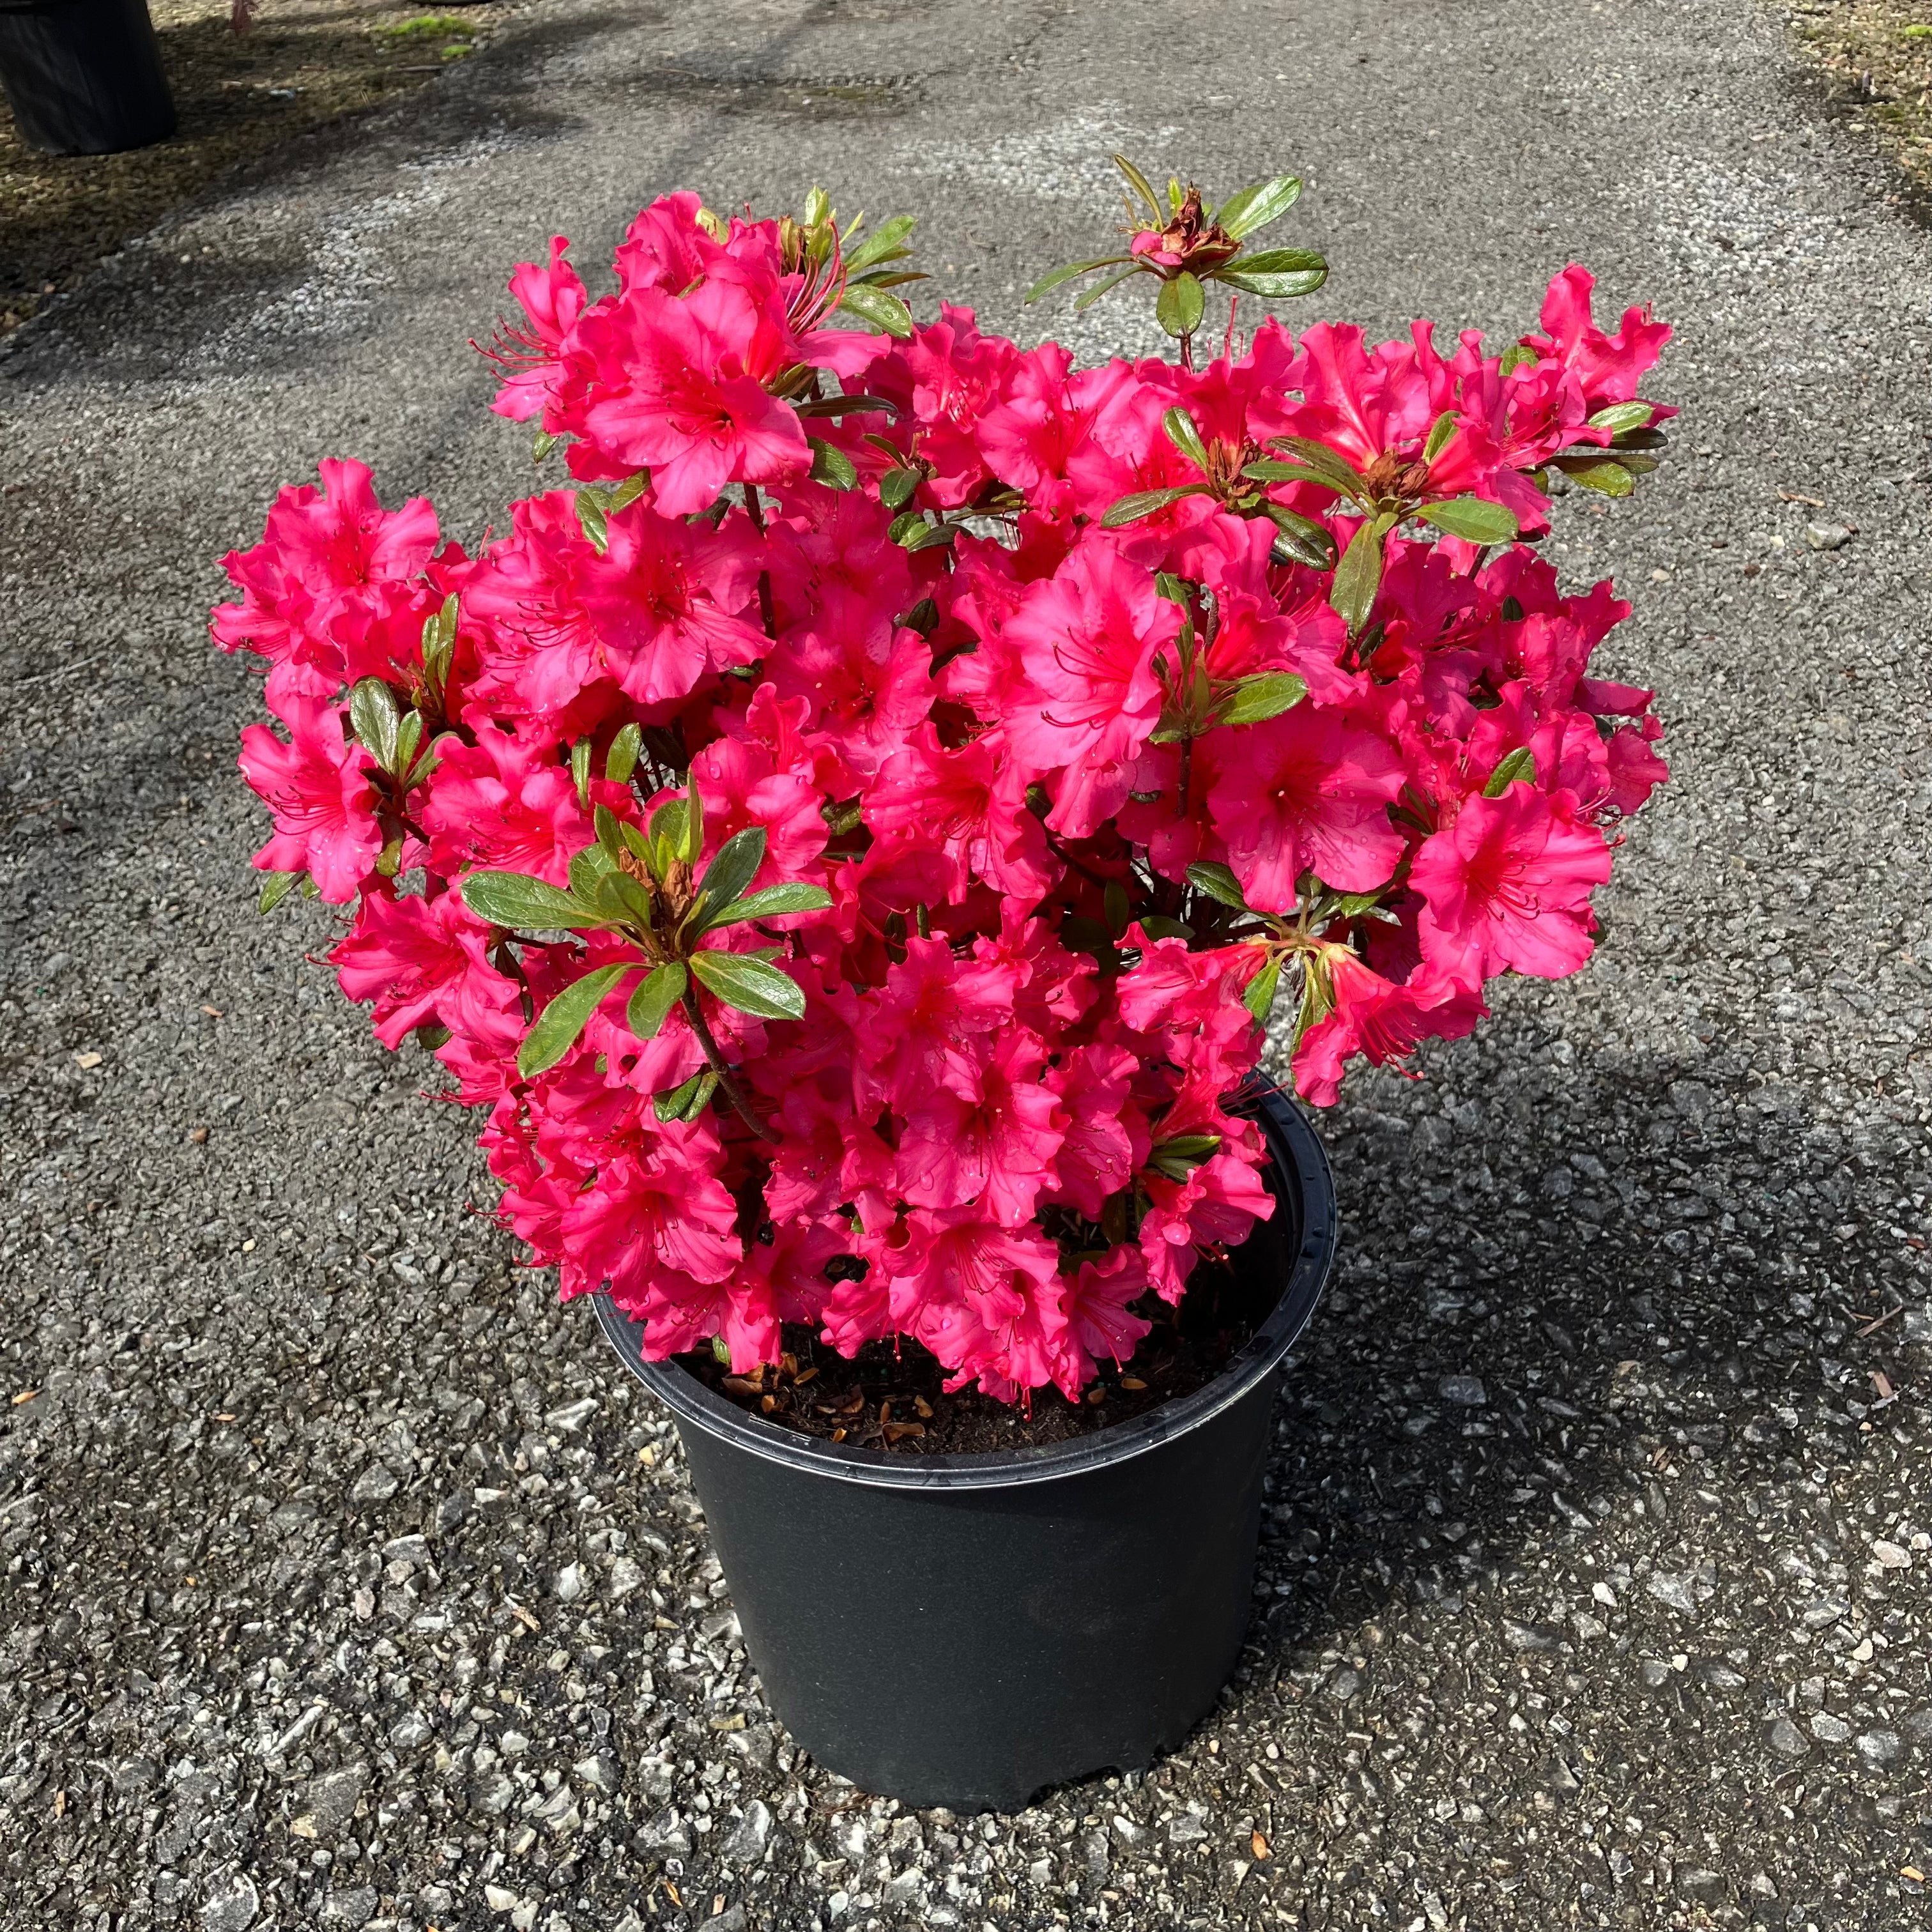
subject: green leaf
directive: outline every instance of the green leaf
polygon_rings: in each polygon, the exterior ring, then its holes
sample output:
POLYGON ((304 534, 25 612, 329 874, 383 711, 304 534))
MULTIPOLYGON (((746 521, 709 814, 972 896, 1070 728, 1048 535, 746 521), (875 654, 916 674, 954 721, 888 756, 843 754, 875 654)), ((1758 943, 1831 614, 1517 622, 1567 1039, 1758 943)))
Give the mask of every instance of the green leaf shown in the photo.
POLYGON ((399 719, 389 767, 398 777, 411 772, 422 740, 424 727, 421 714, 412 708, 404 712, 399 719))
POLYGON ((350 704, 350 722, 356 737, 386 772, 396 770, 396 752, 400 718, 394 692, 383 680, 370 676, 358 680, 351 690, 350 704))
POLYGON ((608 534, 604 490, 598 485, 581 485, 576 492, 575 505, 580 526, 586 537, 601 556, 607 548, 608 534))
POLYGON ((1417 513, 1421 518, 1452 536, 1484 546, 1514 542, 1518 533, 1517 519, 1506 507, 1470 494, 1452 500, 1422 505, 1417 513))
POLYGON ((1620 462, 1607 458, 1594 460, 1559 457, 1552 460, 1554 467, 1582 487, 1612 498, 1623 498, 1632 494, 1635 486, 1631 472, 1620 462))
POLYGON ((1083 293, 1074 305, 1074 312, 1078 313, 1092 306, 1111 290, 1130 278, 1141 272, 1138 265, 1126 266, 1083 293))
POLYGON ((1588 418, 1590 427, 1607 429, 1616 434, 1650 428, 1654 412, 1652 406, 1640 400, 1631 400, 1607 406, 1588 418))
POLYGON ((1132 186, 1142 197, 1156 225, 1164 225, 1166 217, 1161 201, 1143 173, 1123 154, 1116 153, 1111 158, 1132 186))
POLYGON ((1382 894, 1379 890, 1375 892, 1334 895, 1324 910, 1327 917, 1346 919, 1360 916, 1375 908, 1380 902, 1382 894))
POLYGON ((584 736, 572 742, 570 755, 570 766, 580 808, 588 810, 590 803, 591 760, 594 747, 590 739, 584 736))
POLYGON ((1184 269, 1172 278, 1162 281, 1156 304, 1156 320, 1165 332, 1177 339, 1190 336, 1198 330, 1204 312, 1204 294, 1199 280, 1184 269))
POLYGON ((1265 1024, 1272 1010, 1281 975, 1282 963, 1279 958, 1270 958, 1248 986, 1244 995, 1244 1005, 1257 1020, 1265 1024))
POLYGON ((1163 431, 1174 446, 1204 472, 1208 467, 1208 455, 1198 426, 1186 407, 1178 405, 1166 411, 1162 420, 1163 431))
POLYGON ((304 874, 292 872, 275 872, 268 874, 261 887, 258 903, 258 912, 265 915, 274 910, 291 892, 304 874))
POLYGON ((511 872, 487 871, 472 873, 462 881, 460 890, 464 904, 477 916, 490 923, 512 930, 540 931, 584 929, 605 923, 595 908, 548 883, 511 872))
POLYGON ((803 881, 783 882, 732 902, 705 922, 707 930, 752 920, 825 909, 832 904, 832 896, 824 889, 803 881))
POLYGON ((1069 264, 1052 271, 1034 285, 1023 300, 1028 304, 1078 276, 1101 268, 1114 266, 1130 260, 1131 257, 1114 256, 1069 264))
POLYGON ((649 470, 640 470, 614 483, 603 486, 602 501, 607 514, 617 512, 638 500, 650 486, 649 470))
POLYGON ((1239 880, 1228 866, 1216 862, 1196 862, 1188 866, 1186 875, 1189 884, 1206 896, 1234 910, 1245 912, 1250 910, 1239 880))
MULTIPOLYGON (((706 1067, 674 1089, 654 1097, 652 1105, 656 1116, 661 1121, 688 1121, 696 1118, 708 1104, 718 1083, 716 1074, 706 1067)), ((728 1348, 723 1358, 728 1366, 728 1348)))
POLYGON ((896 416, 898 407, 886 398, 864 394, 809 398, 792 404, 795 413, 802 418, 827 417, 837 418, 854 413, 881 412, 896 416))
POLYGON ((1329 599, 1331 607, 1342 616, 1352 636, 1367 623, 1379 589, 1383 562, 1383 544, 1392 520, 1386 513, 1359 526, 1335 571, 1329 599))
POLYGON ((1213 1158, 1222 1144, 1221 1136, 1213 1133, 1178 1136, 1154 1144, 1147 1165, 1169 1179, 1184 1182, 1194 1168, 1213 1158))
POLYGON ((1277 446, 1284 447, 1309 469, 1315 472, 1318 478, 1346 494, 1360 496, 1366 490, 1363 477, 1346 460, 1320 442, 1299 436, 1286 436, 1274 440, 1277 446))
POLYGON ((842 310, 849 312, 872 326, 897 339, 910 338, 914 326, 910 311, 901 299, 886 291, 860 284, 848 284, 841 304, 842 310))
POLYGON ((880 501, 884 507, 896 512, 902 511, 915 494, 922 478, 922 471, 906 466, 889 470, 881 476, 878 486, 880 501))
POLYGON ((802 1018, 806 1008, 804 992, 788 974, 763 961, 725 952, 704 950, 692 955, 688 965, 700 985, 726 1005, 760 1018, 802 1018))
POLYGON ((765 859, 768 833, 762 824, 743 830, 724 842, 710 864, 699 883, 693 907, 702 931, 707 909, 722 909, 741 897, 765 859))
MULTIPOLYGON (((1310 295, 1324 284, 1328 274, 1325 260, 1306 251, 1282 250, 1270 252, 1286 256, 1306 256, 1316 266, 1287 270, 1259 270, 1252 266, 1250 259, 1238 257, 1232 262, 1211 272, 1214 278, 1242 292, 1270 300, 1294 298, 1310 295)), ((1251 261, 1258 263, 1268 257, 1256 256, 1251 261)))
POLYGON ((1275 524, 1278 532, 1274 548, 1274 561, 1298 562, 1324 572, 1334 568, 1337 554, 1334 537, 1324 524, 1265 500, 1259 505, 1259 513, 1275 524))
POLYGON ((1162 915, 1149 914, 1143 916, 1140 922, 1143 931, 1150 939, 1176 938, 1192 940, 1195 928, 1183 922, 1162 915))
POLYGON ((1312 274, 1324 280, 1328 268, 1324 257, 1316 250, 1282 248, 1235 257, 1229 266, 1245 275, 1259 277, 1285 274, 1312 274))
POLYGON ((1520 342, 1504 350, 1499 358, 1499 374, 1505 378, 1519 368, 1534 364, 1542 360, 1541 352, 1520 342))
POLYGON ((1498 763, 1484 789, 1484 796, 1491 799, 1501 797, 1514 782, 1534 782, 1536 768, 1533 752, 1528 746, 1522 746, 1511 752, 1498 763))
POLYGON ((641 728, 634 721, 622 726, 614 737, 606 754, 604 775, 608 780, 620 784, 628 783, 638 764, 641 748, 641 728))
POLYGON ((928 527, 924 512, 921 511, 907 511, 896 517, 888 526, 887 535, 890 541, 903 546, 916 532, 928 527))
POLYGON ((687 865, 695 866, 704 844, 704 808, 701 795, 694 782, 686 784, 686 809, 683 818, 682 839, 675 852, 687 865))
POLYGON ((938 545, 949 544, 954 541, 957 533, 953 525, 943 522, 933 525, 926 525, 913 531, 902 541, 904 548, 910 553, 915 553, 938 545))
POLYGON ((441 748, 446 742, 460 742, 457 734, 446 732, 439 735, 422 753, 409 770, 404 781, 406 789, 412 789, 423 782, 436 770, 440 761, 441 748))
POLYGON ((1138 520, 1185 496, 1198 494, 1208 494, 1208 485, 1201 484, 1170 487, 1132 494, 1117 500, 1102 515, 1100 525, 1105 529, 1116 529, 1138 520))
POLYGON ((602 917, 615 920, 623 916, 627 909, 625 900, 608 888, 617 869, 610 852, 600 844, 593 843, 579 850, 570 860, 568 871, 571 895, 579 902, 596 910, 602 917))
POLYGON ((868 268, 885 260, 900 259, 910 252, 901 245, 916 226, 916 218, 902 214, 887 220, 854 248, 843 253, 843 264, 848 278, 859 275, 868 268))
POLYGON ((672 961, 657 964, 634 991, 627 1009, 626 1023, 630 1030, 642 1041, 656 1038, 670 1010, 682 999, 689 980, 687 970, 682 962, 672 961))
POLYGON ((578 1040, 592 1013, 620 979, 636 969, 636 962, 624 962, 600 968, 566 987, 550 1001, 526 1036, 517 1056, 519 1075, 527 1080, 547 1070, 561 1060, 578 1040))
POLYGON ((1282 175, 1245 188, 1228 198, 1216 212, 1213 220, 1232 238, 1239 240, 1261 230, 1286 213, 1299 199, 1302 185, 1300 178, 1282 175))
POLYGON ((1290 673, 1272 672, 1252 675, 1239 680, 1217 722, 1231 726, 1258 723, 1283 713, 1301 701, 1307 695, 1307 685, 1303 679, 1290 673))
POLYGON ((1432 463, 1453 436, 1460 421, 1459 412, 1452 409, 1444 410, 1432 425, 1423 445, 1422 458, 1425 464, 1432 463))
POLYGON ((842 451, 820 438, 807 439, 814 456, 809 473, 811 479, 842 491, 852 490, 858 485, 858 472, 849 457, 842 451))
POLYGON ((539 431, 532 437, 532 454, 533 464, 540 465, 554 450, 564 439, 549 432, 539 431))

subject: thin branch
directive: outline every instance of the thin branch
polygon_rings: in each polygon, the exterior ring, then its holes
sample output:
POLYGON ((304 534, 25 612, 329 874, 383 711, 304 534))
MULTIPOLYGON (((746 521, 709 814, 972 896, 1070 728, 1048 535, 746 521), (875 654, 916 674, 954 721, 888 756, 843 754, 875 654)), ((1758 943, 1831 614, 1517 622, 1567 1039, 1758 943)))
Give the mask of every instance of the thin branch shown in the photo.
POLYGON ((722 1091, 737 1114, 758 1137, 776 1145, 777 1138, 752 1108, 737 1083, 702 1012, 694 984, 688 981, 682 1001, 686 1015, 722 1091))

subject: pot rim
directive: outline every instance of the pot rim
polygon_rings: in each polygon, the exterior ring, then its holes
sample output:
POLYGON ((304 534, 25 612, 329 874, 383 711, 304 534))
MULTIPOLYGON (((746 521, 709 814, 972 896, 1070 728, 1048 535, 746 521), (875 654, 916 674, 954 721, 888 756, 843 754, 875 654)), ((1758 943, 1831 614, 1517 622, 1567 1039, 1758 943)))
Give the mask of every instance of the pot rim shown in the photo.
POLYGON ((805 1472, 868 1486, 910 1490, 991 1490, 1060 1479, 1120 1463, 1210 1422, 1277 1369, 1306 1327, 1329 1279, 1337 1243, 1337 1219, 1332 1178, 1322 1142, 1300 1109, 1272 1089, 1262 1095, 1258 1114, 1280 1176, 1298 1194, 1302 1235, 1280 1300, 1264 1324, 1213 1380, 1188 1396, 1172 1398, 1141 1416, 1065 1442, 1006 1450, 907 1456, 841 1444, 784 1428, 747 1412, 704 1385, 674 1360, 646 1360, 641 1353, 641 1325, 617 1308, 605 1290, 592 1296, 597 1323, 628 1369, 680 1419, 758 1456, 805 1472))

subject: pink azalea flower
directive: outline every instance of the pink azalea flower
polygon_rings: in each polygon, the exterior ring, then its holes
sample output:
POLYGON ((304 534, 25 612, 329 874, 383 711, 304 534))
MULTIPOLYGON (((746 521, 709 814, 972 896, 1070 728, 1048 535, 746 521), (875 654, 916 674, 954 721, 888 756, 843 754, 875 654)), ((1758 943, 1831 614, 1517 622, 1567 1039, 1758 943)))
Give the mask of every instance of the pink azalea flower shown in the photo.
POLYGON ((1335 1000, 1333 1010, 1304 1033, 1294 1052, 1294 1067, 1296 1089, 1312 1105, 1324 1106, 1335 1104, 1346 1062, 1358 1053, 1376 1066, 1404 1061, 1424 1037, 1459 1038, 1468 1034, 1486 1010, 1478 993, 1450 980, 1420 973, 1402 986, 1392 983, 1346 948, 1331 946, 1324 954, 1324 970, 1335 1000))
POLYGON ((312 699, 292 700, 291 742, 286 745, 265 726, 251 725, 244 728, 239 765, 250 788, 272 807, 275 832, 252 860, 257 869, 309 873, 323 899, 338 904, 355 898, 383 848, 384 838, 374 814, 374 799, 362 768, 361 748, 346 743, 340 712, 312 699))
POLYGON ((604 648, 604 658, 622 689, 641 704, 654 706, 686 696, 707 670, 722 670, 754 661, 768 645, 752 609, 758 562, 754 539, 746 520, 734 514, 718 530, 694 529, 640 501, 609 517, 606 552, 582 560, 575 576, 583 607, 604 648))
POLYGON ((812 458, 796 414, 763 386, 782 365, 782 324, 761 314, 742 286, 710 280, 682 300, 652 289, 638 291, 621 308, 586 316, 579 337, 599 369, 599 392, 586 411, 586 426, 604 453, 632 467, 650 467, 655 504, 667 516, 684 516, 709 509, 728 483, 772 484, 803 473, 812 458))
POLYGON ((580 805, 573 777, 544 737, 535 734, 513 734, 488 726, 478 731, 473 746, 453 742, 442 751, 437 781, 418 809, 418 818, 429 836, 431 862, 439 874, 451 878, 473 868, 506 870, 540 878, 559 886, 568 884, 569 858, 594 837, 590 814, 580 805))
POLYGON ((373 1029, 384 1046, 394 1051, 414 1028, 435 1022, 513 1053, 524 1032, 517 984, 489 964, 484 950, 489 929, 466 910, 458 892, 446 892, 431 899, 371 891, 362 898, 354 931, 329 953, 346 994, 354 1001, 374 1004, 373 1029))
POLYGON ((1508 970, 1545 978, 1564 977, 1581 965, 1592 951, 1591 890, 1609 878, 1612 855, 1600 833, 1560 817, 1549 797, 1520 782, 1500 797, 1467 800, 1454 822, 1423 843, 1412 862, 1410 884, 1425 902, 1419 926, 1424 958, 1446 972, 1485 977, 1508 970))
POLYGON ((1064 1118, 1054 1089, 1040 1081, 1046 1055, 1041 1040, 1018 1028, 1004 1032, 982 1049, 974 1093, 968 1094, 940 1085, 905 1100, 901 1108, 906 1123, 898 1144, 898 1183, 904 1198, 919 1207, 951 1208, 977 1203, 989 1218, 1011 1227, 1029 1219, 1042 1186, 1052 1182, 1054 1157, 1064 1138, 1064 1118))
POLYGON ((1403 839, 1389 820, 1385 807, 1400 795, 1406 777, 1402 760, 1384 740, 1304 703, 1264 723, 1239 728, 1235 743, 1222 755, 1208 802, 1210 817, 1250 904, 1274 911, 1292 909, 1302 872, 1312 869, 1327 886, 1346 892, 1372 891, 1390 878, 1404 850, 1403 839))
POLYGON ((1159 722, 1164 698, 1154 660, 1179 632, 1181 612, 1157 593, 1146 570, 1131 565, 1121 551, 1096 544, 1076 552, 1052 579, 1036 586, 1005 626, 1007 636, 1018 645, 1031 689, 1006 720, 1006 742, 1031 773, 1059 773, 1048 825, 1066 836, 1086 838, 1126 801, 1131 765, 1159 722))

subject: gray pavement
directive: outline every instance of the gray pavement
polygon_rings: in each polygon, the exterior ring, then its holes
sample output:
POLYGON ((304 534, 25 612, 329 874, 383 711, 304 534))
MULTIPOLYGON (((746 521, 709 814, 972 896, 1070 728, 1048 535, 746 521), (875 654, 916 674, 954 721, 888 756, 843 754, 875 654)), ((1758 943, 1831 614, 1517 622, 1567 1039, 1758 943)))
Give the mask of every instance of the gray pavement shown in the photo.
MULTIPOLYGON (((561 0, 422 100, 302 147, 112 262, 0 351, 0 902, 3 1313, 0 1420, 0 1922, 8 1927, 859 1929, 873 1926, 1405 1928, 1771 1924, 1888 1932, 1928 1916, 1928 409, 1932 367, 1928 240, 1788 67, 1778 19, 1738 1, 1102 4, 737 0, 701 10, 561 0), (1150 1774, 1072 1787, 1016 1819, 904 1814, 800 1761, 762 1705, 667 1426, 466 1202, 487 1198, 465 1117, 418 1096, 427 1064, 385 1054, 303 952, 328 943, 314 910, 256 921, 244 855, 260 833, 232 765, 254 687, 204 640, 216 558, 321 454, 363 454, 391 498, 426 489, 467 538, 528 484, 523 436, 484 412, 488 378, 461 344, 488 328, 506 267, 561 229, 595 262, 641 199, 680 184, 776 207, 816 178, 845 207, 918 214, 928 261, 994 326, 1027 329, 1018 291, 1106 228, 1105 151, 1115 144, 1222 187, 1290 163, 1310 182, 1297 232, 1336 262, 1318 309, 1390 328, 1415 313, 1514 332, 1552 270, 1575 256, 1680 328, 1658 392, 1684 406, 1678 452, 1634 504, 1564 503, 1555 548, 1579 581, 1614 568, 1639 608, 1615 648, 1622 674, 1658 686, 1676 776, 1632 836, 1597 961, 1564 986, 1519 986, 1478 1040, 1432 1053, 1424 1084, 1370 1078, 1324 1125, 1348 1214, 1346 1264, 1283 1397, 1253 1643, 1220 1714, 1150 1774)), ((1127 311, 1100 308, 1082 346, 1136 340, 1127 311)))

